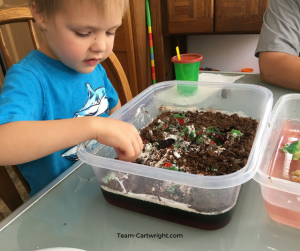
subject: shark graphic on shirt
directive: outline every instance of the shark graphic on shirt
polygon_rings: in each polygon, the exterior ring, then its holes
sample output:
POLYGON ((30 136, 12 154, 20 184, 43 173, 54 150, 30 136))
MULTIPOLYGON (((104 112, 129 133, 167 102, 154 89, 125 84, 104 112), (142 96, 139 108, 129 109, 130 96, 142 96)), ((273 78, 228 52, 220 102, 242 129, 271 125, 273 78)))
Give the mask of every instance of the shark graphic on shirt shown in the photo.
POLYGON ((88 92, 88 96, 86 101, 83 107, 79 111, 75 113, 77 115, 74 117, 94 116, 98 116, 108 111, 108 102, 106 94, 105 89, 104 87, 101 87, 95 90, 94 91, 91 85, 87 83, 86 85, 88 92))
MULTIPOLYGON (((94 116, 99 116, 104 113, 108 113, 108 101, 104 86, 96 89, 95 91, 90 84, 86 83, 87 90, 88 92, 88 96, 85 103, 81 109, 77 112, 75 114, 75 118, 77 117, 94 116)), ((72 161, 76 161, 78 160, 77 153, 77 146, 73 146, 75 147, 70 148, 64 152, 63 152, 61 156, 67 159, 72 161)))

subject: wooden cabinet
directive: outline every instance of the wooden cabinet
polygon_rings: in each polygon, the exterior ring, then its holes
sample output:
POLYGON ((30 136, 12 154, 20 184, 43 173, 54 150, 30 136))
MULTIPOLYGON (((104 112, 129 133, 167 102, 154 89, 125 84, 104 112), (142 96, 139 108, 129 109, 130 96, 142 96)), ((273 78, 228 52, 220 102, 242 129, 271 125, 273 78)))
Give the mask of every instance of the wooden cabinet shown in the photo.
POLYGON ((164 7, 165 12, 163 13, 166 23, 164 34, 187 34, 209 33, 213 33, 214 4, 214 0, 163 0, 162 3, 164 7))
POLYGON ((233 33, 248 33, 259 34, 262 25, 263 15, 268 5, 268 0, 161 0, 161 4, 164 5, 162 15, 164 17, 164 35, 171 35, 204 34, 217 34, 224 33, 228 34, 233 33))
POLYGON ((263 18, 264 13, 268 5, 268 0, 215 0, 215 17, 214 32, 217 33, 254 33, 259 34, 262 26, 263 18))

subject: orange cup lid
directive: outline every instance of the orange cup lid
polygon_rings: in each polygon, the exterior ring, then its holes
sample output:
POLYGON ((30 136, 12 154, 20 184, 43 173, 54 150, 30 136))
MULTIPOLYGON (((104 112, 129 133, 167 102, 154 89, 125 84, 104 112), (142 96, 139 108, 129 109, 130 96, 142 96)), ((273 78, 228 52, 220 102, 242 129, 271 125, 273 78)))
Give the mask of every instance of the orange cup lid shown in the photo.
POLYGON ((242 72, 246 72, 251 73, 253 72, 253 69, 251 68, 244 68, 240 71, 242 72))
POLYGON ((171 60, 174 63, 185 64, 189 63, 193 63, 201 61, 203 59, 202 55, 193 53, 189 53, 185 54, 181 54, 181 56, 180 54, 181 60, 178 60, 178 59, 177 55, 172 57, 171 60))

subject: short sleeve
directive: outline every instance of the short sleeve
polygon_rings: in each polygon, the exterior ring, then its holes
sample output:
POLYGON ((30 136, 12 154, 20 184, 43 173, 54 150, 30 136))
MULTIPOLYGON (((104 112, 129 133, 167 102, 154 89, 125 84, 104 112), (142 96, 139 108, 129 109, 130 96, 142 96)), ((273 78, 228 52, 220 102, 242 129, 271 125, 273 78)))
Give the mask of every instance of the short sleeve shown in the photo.
POLYGON ((41 120, 43 111, 43 93, 42 88, 36 76, 30 71, 23 68, 18 65, 13 65, 8 71, 5 77, 3 86, 1 91, 0 98, 0 124, 18 121, 30 121, 41 120))
POLYGON ((293 55, 299 56, 300 42, 300 20, 299 1, 293 0, 270 0, 269 5, 264 15, 263 20, 263 24, 260 35, 258 44, 255 52, 255 56, 259 58, 259 52, 268 51, 272 51, 281 52, 293 55))
POLYGON ((119 98, 118 95, 118 94, 110 81, 107 76, 105 69, 100 65, 100 68, 102 76, 104 83, 109 104, 109 110, 113 109, 118 103, 119 98))

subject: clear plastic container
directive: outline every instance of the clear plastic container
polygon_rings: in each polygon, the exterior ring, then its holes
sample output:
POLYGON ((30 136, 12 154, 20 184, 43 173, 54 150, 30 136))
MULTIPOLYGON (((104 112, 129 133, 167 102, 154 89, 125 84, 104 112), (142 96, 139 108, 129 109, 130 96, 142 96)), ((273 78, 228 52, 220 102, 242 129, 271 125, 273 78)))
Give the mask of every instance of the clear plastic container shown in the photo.
POLYGON ((263 144, 261 153, 259 157, 258 166, 258 170, 254 178, 259 184, 260 182, 262 194, 266 208, 271 218, 276 221, 296 228, 300 228, 300 184, 292 181, 293 176, 292 173, 297 170, 300 170, 300 162, 292 159, 292 155, 286 154, 279 148, 286 146, 284 144, 300 140, 300 94, 288 94, 282 96, 277 102, 273 110, 270 125, 267 131, 263 144))
POLYGON ((142 128, 153 120, 162 111, 158 108, 163 106, 167 109, 178 111, 216 109, 229 114, 237 113, 241 116, 251 117, 259 122, 253 145, 246 166, 237 172, 221 176, 202 176, 163 169, 138 164, 119 161, 114 159, 117 155, 113 148, 99 144, 94 141, 85 142, 78 145, 78 157, 85 162, 92 165, 105 199, 111 204, 131 210, 163 219, 203 229, 217 229, 226 225, 230 222, 238 197, 241 185, 251 179, 255 174, 258 157, 261 150, 262 139, 266 129, 269 116, 272 108, 273 96, 271 91, 261 86, 241 84, 176 81, 169 81, 156 84, 148 88, 130 101, 110 117, 131 123, 138 129, 142 128), (178 94, 177 87, 185 85, 197 86, 197 92, 192 96, 183 96, 178 94))

